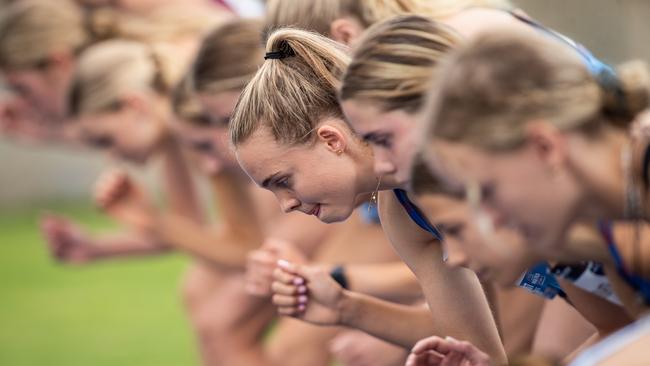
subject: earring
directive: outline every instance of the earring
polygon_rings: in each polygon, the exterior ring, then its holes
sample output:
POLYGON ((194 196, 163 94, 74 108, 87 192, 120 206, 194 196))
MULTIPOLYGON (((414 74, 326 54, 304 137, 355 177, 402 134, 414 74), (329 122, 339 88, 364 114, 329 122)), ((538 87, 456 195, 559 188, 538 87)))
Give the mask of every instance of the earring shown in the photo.
POLYGON ((337 150, 336 153, 337 155, 341 155, 343 152, 343 150, 341 149, 337 150))
POLYGON ((377 205, 378 199, 378 190, 380 186, 382 177, 381 175, 378 179, 378 183, 376 188, 374 192, 373 192, 371 196, 370 203, 368 206, 368 210, 369 212, 371 207, 373 204, 376 208, 377 205))

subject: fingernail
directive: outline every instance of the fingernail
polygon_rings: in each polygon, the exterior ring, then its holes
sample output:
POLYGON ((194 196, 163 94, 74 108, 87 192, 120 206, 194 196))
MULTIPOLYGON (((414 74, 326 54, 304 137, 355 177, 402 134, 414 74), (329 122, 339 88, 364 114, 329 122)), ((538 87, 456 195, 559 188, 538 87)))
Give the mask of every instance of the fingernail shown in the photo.
POLYGON ((304 304, 304 302, 305 304, 308 300, 307 296, 300 296, 298 299, 299 302, 304 304))
POLYGON ((298 310, 302 312, 303 311, 306 309, 305 305, 302 305, 302 304, 298 306, 298 310))
POLYGON ((301 293, 306 293, 307 291, 307 287, 303 285, 304 286, 300 286, 298 289, 298 292, 301 293))
POLYGON ((454 342, 458 342, 458 340, 450 336, 446 336, 445 339, 446 340, 454 342))
POLYGON ((288 261, 281 259, 277 261, 277 265, 281 267, 281 268, 288 269, 290 267, 290 263, 288 261))
POLYGON ((300 277, 298 277, 293 280, 294 285, 303 285, 304 283, 304 279, 300 277))

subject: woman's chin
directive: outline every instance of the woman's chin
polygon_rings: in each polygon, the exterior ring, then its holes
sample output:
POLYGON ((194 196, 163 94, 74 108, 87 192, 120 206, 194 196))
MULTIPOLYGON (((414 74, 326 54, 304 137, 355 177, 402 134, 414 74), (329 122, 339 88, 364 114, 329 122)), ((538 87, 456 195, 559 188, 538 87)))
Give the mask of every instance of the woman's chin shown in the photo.
POLYGON ((324 210, 322 207, 318 217, 321 222, 328 224, 336 223, 345 221, 353 214, 354 210, 348 210, 345 212, 336 213, 332 213, 330 209, 324 210))

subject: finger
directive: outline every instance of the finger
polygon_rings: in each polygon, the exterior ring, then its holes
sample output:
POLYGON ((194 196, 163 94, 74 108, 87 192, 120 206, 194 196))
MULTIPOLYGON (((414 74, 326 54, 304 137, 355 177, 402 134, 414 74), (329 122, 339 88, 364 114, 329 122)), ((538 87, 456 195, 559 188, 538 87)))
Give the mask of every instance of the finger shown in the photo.
POLYGON ((281 282, 287 284, 301 285, 305 284, 304 278, 296 276, 288 272, 281 268, 276 268, 273 273, 273 276, 276 281, 281 282))
POLYGON ((274 293, 287 296, 296 295, 303 295, 307 293, 307 287, 304 285, 297 286, 293 285, 287 285, 280 282, 274 282, 271 284, 271 288, 274 293))
POLYGON ((270 295, 271 293, 270 288, 256 283, 247 283, 245 288, 247 293, 254 296, 263 296, 265 297, 270 295))
POLYGON ((306 310, 306 305, 302 304, 300 304, 296 306, 279 306, 277 307, 278 311, 279 314, 283 315, 287 315, 297 317, 301 316, 306 310))
POLYGON ((488 355, 482 351, 477 347, 471 343, 466 341, 452 341, 450 344, 450 348, 455 352, 463 355, 474 363, 488 363, 490 359, 488 355))
POLYGON ((416 343, 411 352, 417 354, 433 350, 440 353, 446 353, 440 351, 440 349, 444 350, 446 348, 448 352, 448 347, 446 347, 442 344, 446 341, 441 338, 436 336, 426 338, 416 343))
POLYGON ((274 294, 272 300, 275 305, 280 307, 293 306, 298 307, 301 305, 305 305, 308 301, 308 297, 304 295, 294 296, 289 296, 274 294))
POLYGON ((454 351, 449 352, 444 358, 441 363, 441 366, 459 366, 463 364, 463 360, 464 358, 462 354, 454 351))
POLYGON ((298 276, 303 278, 307 278, 308 276, 308 271, 303 268, 303 266, 296 264, 290 262, 283 259, 281 259, 277 261, 278 266, 287 272, 298 276))

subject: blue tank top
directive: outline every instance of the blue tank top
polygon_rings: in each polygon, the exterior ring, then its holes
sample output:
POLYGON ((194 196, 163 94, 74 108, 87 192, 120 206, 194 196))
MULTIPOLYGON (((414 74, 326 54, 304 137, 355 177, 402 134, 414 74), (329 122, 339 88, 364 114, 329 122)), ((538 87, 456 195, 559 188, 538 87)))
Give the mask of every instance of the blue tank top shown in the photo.
POLYGON ((601 221, 598 225, 601 233, 607 244, 608 249, 614 261, 618 273, 625 282, 637 292, 646 305, 650 305, 650 281, 628 270, 618 249, 613 234, 612 226, 611 222, 605 221, 601 221))

